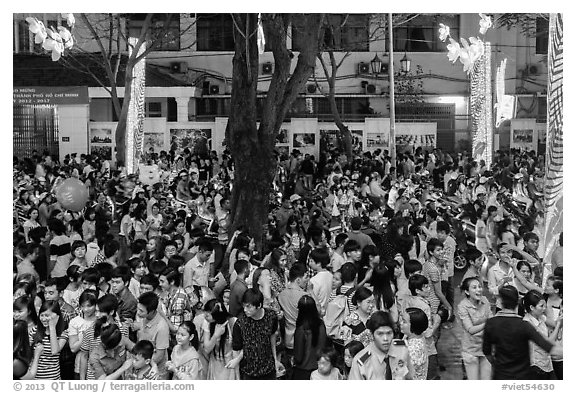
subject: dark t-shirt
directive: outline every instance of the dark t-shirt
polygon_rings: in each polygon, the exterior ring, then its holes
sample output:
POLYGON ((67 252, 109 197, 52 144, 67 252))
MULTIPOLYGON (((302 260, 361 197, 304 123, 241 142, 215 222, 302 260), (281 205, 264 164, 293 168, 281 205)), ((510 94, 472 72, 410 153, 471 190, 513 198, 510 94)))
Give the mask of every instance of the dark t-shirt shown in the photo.
POLYGON ((301 162, 300 171, 304 174, 312 175, 314 172, 314 166, 311 160, 305 160, 301 162))
POLYGON ((529 322, 523 321, 521 317, 517 315, 509 313, 499 313, 495 317, 488 319, 485 325, 483 341, 483 352, 487 357, 492 356, 493 360, 492 364, 494 379, 522 380, 531 378, 530 367, 530 352, 529 341, 533 341, 543 349, 549 352, 554 346, 540 334, 536 330, 529 322))
POLYGON ((275 312, 269 309, 264 309, 264 316, 259 320, 248 317, 243 313, 239 316, 237 321, 234 325, 232 339, 232 346, 235 351, 243 350, 243 358, 240 363, 240 368, 241 372, 253 377, 260 377, 271 373, 275 371, 275 363, 272 350, 271 337, 276 331, 278 327, 278 320, 275 312))

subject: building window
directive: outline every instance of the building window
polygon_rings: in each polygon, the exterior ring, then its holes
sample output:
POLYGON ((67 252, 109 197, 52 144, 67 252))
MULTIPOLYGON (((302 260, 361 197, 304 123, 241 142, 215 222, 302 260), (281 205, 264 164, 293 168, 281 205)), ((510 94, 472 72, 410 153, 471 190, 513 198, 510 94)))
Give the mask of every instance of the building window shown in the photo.
POLYGON ((230 14, 196 14, 197 34, 197 51, 234 51, 233 26, 232 18, 230 14))
POLYGON ((22 53, 22 52, 27 53, 31 50, 30 46, 32 41, 27 22, 23 20, 17 22, 17 27, 18 41, 17 45, 14 49, 15 52, 22 53))
POLYGON ((149 118, 156 117, 162 117, 162 103, 160 102, 147 102, 146 105, 146 117, 151 117, 149 118))
POLYGON ((230 112, 230 108, 231 100, 228 98, 199 98, 195 100, 196 104, 196 115, 199 116, 211 117, 222 116, 229 116, 230 112))
POLYGON ((536 20, 536 54, 548 54, 548 44, 549 26, 549 22, 546 18, 538 17, 536 20))
MULTIPOLYGON (((180 21, 179 14, 171 14, 169 21, 168 14, 154 14, 149 28, 147 34, 147 40, 153 42, 153 51, 180 51, 180 21)), ((147 14, 130 14, 127 18, 127 23, 129 36, 134 37, 139 37, 147 14)))
MULTIPOLYGON (((369 50, 369 28, 370 16, 367 14, 333 14, 327 16, 327 24, 330 24, 324 28, 324 44, 326 48, 338 51, 346 51, 363 52, 369 50)), ((301 49, 306 38, 302 33, 304 25, 304 20, 300 18, 293 20, 292 26, 292 49, 298 51, 301 49)))
MULTIPOLYGON (((401 25, 394 28, 394 51, 422 52, 442 52, 446 51, 446 44, 439 40, 438 27, 441 22, 450 27, 450 33, 452 37, 460 37, 459 31, 460 21, 459 16, 446 15, 442 14, 422 14, 401 25)), ((388 38, 385 42, 388 43, 388 38)))

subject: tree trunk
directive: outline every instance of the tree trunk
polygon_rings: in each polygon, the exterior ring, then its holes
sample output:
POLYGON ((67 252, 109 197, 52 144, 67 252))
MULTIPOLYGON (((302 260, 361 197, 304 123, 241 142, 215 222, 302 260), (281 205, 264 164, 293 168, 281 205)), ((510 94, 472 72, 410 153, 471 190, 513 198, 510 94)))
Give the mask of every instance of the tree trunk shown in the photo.
POLYGON ((233 69, 231 103, 231 112, 226 130, 226 137, 234 162, 235 169, 231 205, 231 232, 240 227, 247 228, 258 244, 262 242, 263 226, 267 220, 270 193, 277 165, 274 153, 275 138, 281 126, 286 113, 313 72, 321 34, 320 25, 322 14, 313 14, 303 33, 310 39, 300 53, 296 67, 290 76, 291 55, 286 46, 287 32, 291 17, 289 14, 263 14, 262 18, 266 39, 273 52, 275 63, 275 69, 263 108, 260 128, 256 127, 257 115, 256 110, 259 58, 256 32, 258 20, 257 14, 233 14, 234 23, 235 54, 233 60, 233 69))
POLYGON ((234 14, 236 25, 234 30, 235 44, 235 54, 233 60, 233 69, 231 107, 231 112, 226 131, 226 136, 235 165, 233 188, 231 201, 232 221, 230 230, 233 231, 239 227, 243 227, 249 230, 259 244, 262 232, 262 226, 266 219, 268 207, 268 198, 275 167, 269 151, 262 144, 256 125, 256 109, 258 74, 258 58, 257 35, 251 33, 257 26, 257 14, 234 14))
POLYGON ((335 124, 338 128, 340 132, 344 146, 344 151, 346 155, 348 163, 352 163, 352 137, 351 133, 349 129, 343 122, 338 111, 336 103, 335 94, 331 86, 328 97, 335 124))

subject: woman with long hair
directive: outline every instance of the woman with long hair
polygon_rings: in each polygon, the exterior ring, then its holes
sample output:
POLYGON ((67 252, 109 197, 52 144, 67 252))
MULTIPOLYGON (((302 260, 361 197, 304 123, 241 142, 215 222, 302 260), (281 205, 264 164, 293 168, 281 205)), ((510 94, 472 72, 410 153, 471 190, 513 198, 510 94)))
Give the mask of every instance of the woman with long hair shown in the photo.
POLYGON ((516 247, 516 240, 513 232, 512 231, 512 222, 508 217, 500 222, 497 226, 497 236, 500 242, 509 244, 516 247))
POLYGON ((275 311, 279 319, 283 316, 283 311, 282 311, 277 299, 278 293, 275 293, 272 288, 271 276, 270 269, 263 267, 258 267, 254 272, 252 278, 252 287, 260 290, 264 296, 264 307, 275 311))
POLYGON ((480 207, 477 211, 478 218, 475 225, 475 244, 476 248, 484 254, 488 251, 489 247, 489 242, 487 236, 486 229, 487 231, 486 225, 486 221, 488 217, 488 211, 484 207, 480 207))
POLYGON ((38 318, 36 310, 34 303, 33 297, 29 296, 21 296, 14 300, 13 305, 13 320, 20 320, 26 322, 29 340, 29 344, 32 345, 34 337, 36 333, 38 322, 38 318))
POLYGON ((32 207, 28 210, 27 215, 27 219, 22 225, 26 242, 27 244, 31 241, 28 234, 29 234, 30 230, 34 228, 40 227, 40 224, 38 220, 39 218, 39 212, 38 208, 34 207, 32 207))
POLYGON ((392 282, 395 269, 391 271, 386 264, 381 262, 374 268, 370 282, 373 288, 374 304, 377 310, 389 312, 395 323, 398 322, 399 314, 395 295, 396 293, 395 288, 392 282))
MULTIPOLYGON (((81 313, 72 319, 69 323, 68 331, 69 337, 69 345, 72 353, 77 353, 80 349, 84 334, 88 329, 96 320, 96 304, 98 297, 97 290, 85 289, 79 297, 78 304, 81 313)), ((79 380, 81 356, 77 356, 75 360, 74 371, 79 380)))
MULTIPOLYGON (((525 295, 522 302, 524 307, 525 313, 524 320, 530 323, 539 333, 553 343, 558 339, 558 335, 562 326, 562 318, 557 318, 554 329, 550 334, 546 321, 545 313, 546 311, 546 301, 541 293, 532 290, 525 295)), ((532 375, 531 379, 540 380, 545 380, 552 379, 554 372, 551 355, 545 351, 534 343, 530 341, 530 360, 532 375)))
POLYGON ((305 236, 301 226, 297 218, 293 216, 290 216, 287 223, 286 230, 286 235, 289 239, 290 243, 290 248, 293 250, 295 261, 298 260, 299 254, 301 248, 305 243, 305 236))
POLYGON ((96 210, 92 207, 88 207, 84 214, 84 221, 82 224, 82 232, 83 238, 86 243, 89 243, 96 238, 96 210))
POLYGON ((318 361, 326 343, 326 329, 323 322, 318 313, 317 307, 313 298, 308 295, 303 295, 298 302, 298 316, 296 322, 296 329, 294 337, 294 362, 292 379, 297 380, 309 380, 312 372, 318 368, 318 361))
POLYGON ((239 367, 231 368, 226 368, 226 365, 233 359, 232 340, 232 333, 236 318, 229 314, 223 302, 218 299, 212 299, 206 303, 207 312, 202 326, 203 332, 203 345, 205 353, 209 356, 208 363, 207 380, 239 380, 239 367))
POLYGON ((287 261, 287 257, 285 252, 279 248, 277 248, 272 251, 268 260, 263 266, 270 271, 270 280, 273 296, 277 297, 286 287, 287 279, 287 273, 286 269, 287 261))
POLYGON ((369 271, 373 271, 374 267, 380 263, 380 256, 378 250, 376 246, 371 244, 367 244, 362 250, 358 268, 358 279, 359 285, 364 283, 368 281, 370 277, 368 273, 369 271), (365 277, 368 275, 368 278, 365 277))
POLYGON ((35 351, 32 350, 28 337, 28 330, 26 322, 22 320, 13 320, 13 380, 33 379, 37 371, 38 361, 40 354, 43 349, 40 344, 35 351))
POLYGON ((65 322, 61 314, 60 306, 57 301, 45 301, 40 308, 39 317, 40 322, 35 335, 33 343, 35 350, 37 345, 42 345, 43 349, 38 360, 38 367, 35 379, 41 379, 57 380, 61 379, 60 366, 60 353, 68 340, 68 333, 65 327, 65 322))
POLYGON ((462 357, 468 378, 471 380, 481 380, 490 379, 491 375, 491 365, 482 351, 482 339, 484 332, 484 327, 486 322, 492 315, 489 301, 483 294, 483 288, 481 280, 477 277, 469 277, 463 280, 460 289, 465 296, 457 307, 458 316, 463 330, 462 341, 462 357))
POLYGON ((170 360, 166 364, 167 370, 173 373, 172 380, 198 380, 202 370, 199 353, 198 355, 199 341, 198 334, 194 323, 190 321, 184 321, 177 330, 176 337, 176 345, 171 354, 170 360))

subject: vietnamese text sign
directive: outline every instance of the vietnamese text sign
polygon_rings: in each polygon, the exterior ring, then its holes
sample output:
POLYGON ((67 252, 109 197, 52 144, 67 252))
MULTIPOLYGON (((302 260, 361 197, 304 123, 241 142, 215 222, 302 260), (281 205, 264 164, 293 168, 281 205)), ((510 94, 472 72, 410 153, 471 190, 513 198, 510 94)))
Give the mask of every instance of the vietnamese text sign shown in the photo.
POLYGON ((72 105, 89 104, 88 87, 14 87, 13 92, 13 104, 20 105, 72 105))

